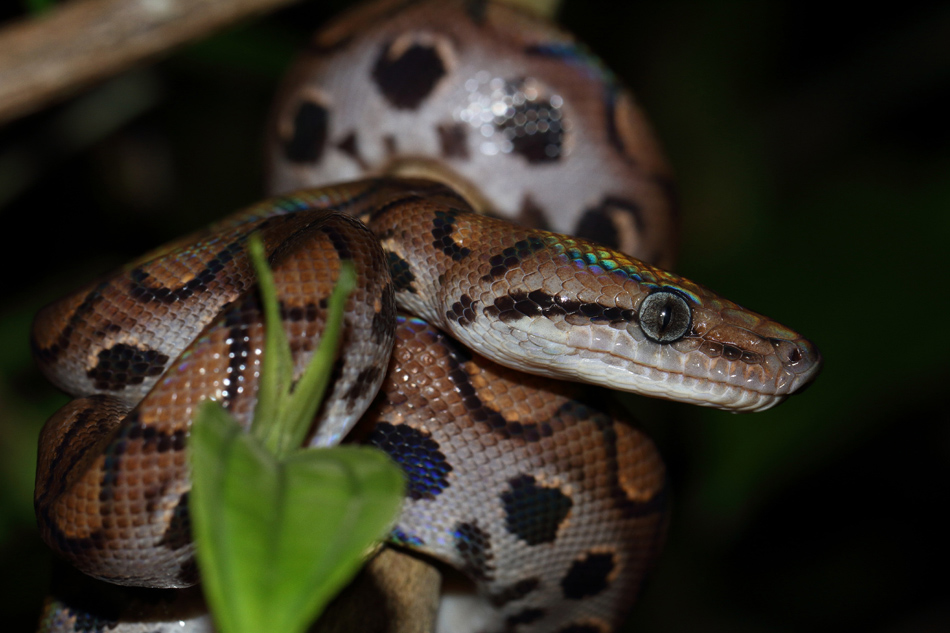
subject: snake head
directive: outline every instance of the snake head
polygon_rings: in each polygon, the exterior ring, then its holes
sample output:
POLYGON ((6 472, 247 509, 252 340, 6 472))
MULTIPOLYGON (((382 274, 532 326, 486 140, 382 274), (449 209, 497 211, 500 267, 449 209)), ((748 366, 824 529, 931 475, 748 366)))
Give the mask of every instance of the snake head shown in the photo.
POLYGON ((637 282, 639 294, 635 307, 637 320, 624 328, 628 335, 637 340, 635 357, 659 374, 661 397, 737 411, 757 411, 770 408, 809 383, 820 371, 821 357, 815 345, 794 331, 770 319, 722 298, 704 287, 669 273, 654 271, 658 282, 637 282))
POLYGON ((515 244, 501 251, 505 257, 491 257, 481 265, 482 278, 492 289, 480 294, 471 292, 489 324, 480 326, 479 319, 465 319, 462 327, 450 321, 447 327, 461 339, 476 330, 496 348, 491 356, 503 364, 533 373, 591 383, 640 394, 735 411, 757 411, 770 408, 811 381, 821 368, 821 358, 815 346, 797 333, 768 318, 748 310, 691 281, 587 241, 550 233, 512 235, 510 229, 497 240, 515 244))

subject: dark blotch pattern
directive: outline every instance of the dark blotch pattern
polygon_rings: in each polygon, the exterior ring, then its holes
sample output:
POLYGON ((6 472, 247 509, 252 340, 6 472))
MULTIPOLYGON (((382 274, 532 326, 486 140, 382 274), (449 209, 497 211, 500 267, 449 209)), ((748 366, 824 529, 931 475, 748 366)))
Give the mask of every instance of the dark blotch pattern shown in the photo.
POLYGON ((482 281, 491 281, 502 277, 510 270, 519 266, 522 262, 533 254, 544 249, 546 245, 542 239, 531 237, 517 242, 512 246, 505 249, 499 254, 492 255, 489 260, 492 267, 488 274, 482 277, 482 281))
POLYGON ((398 109, 415 109, 426 99, 446 72, 445 66, 438 52, 434 47, 417 44, 412 45, 395 58, 391 57, 391 42, 381 52, 373 68, 372 77, 380 91, 389 103, 398 109))
POLYGON ((508 322, 515 321, 523 318, 540 316, 551 318, 559 316, 580 318, 595 323, 621 323, 637 321, 637 311, 594 303, 583 303, 548 294, 539 290, 528 292, 518 291, 496 298, 491 306, 487 306, 484 310, 486 316, 508 322))
POLYGON ((452 208, 450 211, 436 211, 433 220, 433 227, 431 232, 434 239, 433 246, 455 261, 459 261, 470 255, 471 251, 469 248, 460 246, 453 240, 452 235, 455 230, 455 222, 457 217, 464 212, 452 208))
POLYGON ((452 468, 439 446, 428 433, 414 429, 406 424, 394 425, 384 422, 379 422, 368 439, 369 444, 377 447, 388 453, 403 469, 408 479, 407 494, 413 500, 433 499, 449 486, 447 478, 452 468))
POLYGON ((390 539, 397 544, 412 547, 420 547, 425 545, 425 541, 416 535, 410 534, 397 527, 393 529, 390 535, 390 539))
POLYGON ((645 227, 640 206, 636 202, 614 196, 607 196, 596 206, 586 209, 577 224, 574 234, 580 237, 586 238, 614 249, 619 248, 617 237, 620 228, 615 223, 612 214, 617 213, 623 213, 631 216, 638 233, 642 233, 645 227))
POLYGON ((348 389, 344 395, 344 399, 351 403, 369 394, 378 385, 384 369, 378 366, 373 366, 364 369, 358 374, 353 385, 348 389))
POLYGON ((572 599, 581 599, 597 595, 609 586, 609 578, 615 567, 615 556, 611 553, 588 553, 574 561, 570 569, 561 582, 562 592, 565 598, 572 599))
POLYGON ((340 259, 344 260, 348 260, 352 259, 352 251, 346 237, 341 232, 331 225, 323 225, 320 229, 331 241, 340 259))
POLYGON ((337 143, 337 147, 343 152, 350 157, 363 169, 368 169, 368 166, 362 157, 359 151, 358 142, 356 132, 351 132, 337 143))
POLYGON ((417 290, 413 285, 416 280, 409 263, 394 252, 388 251, 386 253, 389 270, 396 292, 408 292, 416 295, 417 290))
POLYGON ((529 608, 521 611, 506 618, 506 625, 512 629, 516 626, 522 624, 529 624, 538 620, 544 617, 545 613, 543 610, 535 608, 529 608))
POLYGON ((379 311, 375 312, 371 324, 371 335, 374 341, 378 344, 392 344, 392 337, 395 327, 395 317, 396 311, 394 285, 390 283, 383 288, 381 296, 381 307, 379 311))
POLYGON ((289 161, 296 163, 317 163, 321 158, 326 144, 329 119, 329 111, 321 105, 310 101, 304 101, 299 106, 293 120, 293 136, 284 144, 284 154, 289 161))
MULTIPOLYGON (((547 99, 540 98, 533 100, 524 100, 507 111, 504 115, 494 119, 495 128, 512 144, 512 152, 522 157, 530 164, 541 164, 559 161, 562 157, 564 131, 561 119, 561 111, 547 99)), ((519 80, 506 84, 506 91, 512 96, 524 92, 523 82, 519 80)))
POLYGON ((129 296, 133 299, 142 303, 157 302, 169 304, 185 300, 197 293, 205 292, 216 277, 235 256, 244 252, 245 248, 244 238, 234 241, 217 253, 192 279, 177 288, 169 288, 161 286, 151 286, 146 283, 151 276, 141 268, 134 269, 129 273, 130 281, 129 296))
POLYGON ((512 602, 522 599, 540 586, 541 582, 538 577, 531 577, 519 581, 513 585, 504 588, 498 592, 488 597, 493 606, 500 607, 512 602))
POLYGON ((87 371, 87 375, 93 382, 96 389, 107 391, 119 391, 129 386, 142 384, 146 378, 161 375, 170 357, 155 350, 134 347, 123 343, 119 343, 110 348, 102 350, 98 353, 98 361, 96 366, 87 371))
POLYGON ((477 523, 459 522, 452 533, 455 543, 455 547, 463 562, 462 570, 476 580, 489 581, 493 578, 495 568, 493 562, 490 537, 487 532, 478 527, 477 523))
POLYGON ((229 328, 228 361, 227 375, 231 385, 222 394, 222 404, 226 409, 230 407, 238 393, 238 388, 244 379, 243 373, 249 365, 251 349, 248 333, 249 325, 258 321, 261 317, 261 307, 256 293, 250 293, 245 298, 242 303, 227 311, 225 318, 225 326, 229 328))
MULTIPOLYGON (((578 420, 586 420, 594 424, 601 435, 601 445, 606 453, 603 460, 604 467, 609 476, 610 494, 615 506, 621 513, 624 518, 639 518, 666 511, 668 502, 667 486, 669 482, 664 482, 663 488, 654 496, 645 500, 635 500, 629 498, 619 479, 619 468, 617 452, 617 433, 615 423, 611 417, 579 400, 570 400, 561 406, 552 417, 565 426, 576 424, 578 420)), ((596 390, 587 397, 600 398, 596 390)))
POLYGON ((181 496, 173 512, 172 517, 158 545, 171 550, 178 550, 192 543, 191 533, 190 514, 188 508, 188 499, 189 493, 185 492, 181 496))
POLYGON ((468 294, 463 294, 458 301, 454 302, 450 310, 446 311, 446 317, 450 320, 456 321, 462 326, 469 326, 474 322, 477 316, 475 309, 475 303, 468 294))
POLYGON ((55 342, 47 348, 40 347, 31 335, 31 348, 34 356, 40 364, 48 364, 54 362, 62 352, 69 347, 71 338, 76 326, 84 322, 89 314, 93 311, 95 305, 101 301, 103 296, 102 291, 108 286, 108 282, 103 282, 87 294, 83 301, 72 314, 55 342))
POLYGON ((537 485, 535 478, 529 475, 523 475, 510 481, 510 490, 500 495, 505 512, 506 526, 509 532, 520 538, 530 545, 553 542, 557 535, 557 531, 573 506, 573 500, 557 488, 551 488, 537 485))
POLYGON ((467 127, 462 124, 449 123, 451 124, 440 124, 437 128, 441 149, 442 156, 448 159, 452 158, 466 160, 470 158, 467 142, 467 127))
MULTIPOLYGON (((153 452, 164 453, 169 451, 180 452, 185 449, 187 433, 185 429, 178 429, 170 433, 152 426, 138 422, 134 424, 127 424, 123 428, 128 430, 122 434, 130 441, 141 440, 143 444, 140 450, 143 455, 153 452)), ((116 455, 120 454, 125 451, 116 450, 116 455)), ((113 442, 113 447, 122 443, 113 442)))
POLYGON ((550 423, 528 424, 508 421, 501 413, 484 404, 471 381, 471 377, 465 369, 464 364, 471 360, 471 353, 458 342, 440 333, 436 333, 439 343, 446 349, 450 368, 448 376, 466 408, 468 417, 477 422, 487 424, 492 431, 505 440, 519 440, 527 442, 535 442, 554 433, 550 423))
POLYGON ((319 316, 320 310, 316 304, 312 303, 308 303, 302 306, 288 306, 281 302, 279 306, 281 319, 285 321, 299 322, 302 321, 313 322, 317 320, 319 316))

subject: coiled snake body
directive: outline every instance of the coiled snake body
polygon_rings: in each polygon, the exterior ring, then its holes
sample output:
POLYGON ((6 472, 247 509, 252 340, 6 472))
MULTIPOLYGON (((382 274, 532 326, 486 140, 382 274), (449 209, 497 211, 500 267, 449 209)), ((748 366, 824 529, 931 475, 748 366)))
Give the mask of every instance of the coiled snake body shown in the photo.
MULTIPOLYGON (((254 280, 243 248, 250 232, 260 232, 275 271, 285 323, 299 369, 306 364, 322 329, 325 303, 342 259, 354 260, 361 284, 349 301, 344 344, 334 384, 310 437, 311 446, 333 445, 357 426, 351 437, 380 446, 405 467, 410 489, 393 541, 444 560, 471 576, 489 606, 472 630, 609 631, 621 620, 662 542, 666 496, 663 464, 649 439, 562 378, 731 410, 760 410, 775 404, 813 378, 821 362, 816 349, 796 333, 686 280, 604 245, 471 213, 470 202, 480 210, 601 238, 648 261, 672 259, 668 177, 632 100, 569 37, 505 8, 478 3, 386 3, 363 9, 325 30, 290 76, 272 123, 272 187, 280 191, 373 173, 397 174, 273 198, 150 254, 40 312, 33 330, 34 353, 49 378, 78 398, 48 420, 41 437, 36 496, 38 522, 45 541, 89 575, 121 584, 180 588, 196 582, 187 513, 188 483, 185 450, 192 411, 202 399, 217 399, 247 425, 255 403, 263 330, 254 280)), ((82 609, 54 601, 44 619, 46 630, 81 630, 82 609)), ((181 627, 204 627, 200 618, 181 627)))

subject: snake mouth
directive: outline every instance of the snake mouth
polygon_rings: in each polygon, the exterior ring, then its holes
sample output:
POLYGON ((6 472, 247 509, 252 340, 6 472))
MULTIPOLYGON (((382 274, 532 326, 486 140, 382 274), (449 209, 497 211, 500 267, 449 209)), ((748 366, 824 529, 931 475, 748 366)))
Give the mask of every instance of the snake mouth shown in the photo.
POLYGON ((616 389, 664 399, 738 412, 762 411, 771 408, 812 381, 821 369, 821 357, 814 345, 804 339, 790 340, 767 340, 753 352, 708 345, 710 341, 697 338, 685 339, 673 344, 656 344, 639 335, 636 344, 630 345, 630 338, 615 330, 606 333, 585 327, 586 332, 578 332, 571 343, 577 363, 575 379, 592 383, 605 384, 616 389), (771 353, 759 353, 765 348, 771 353))

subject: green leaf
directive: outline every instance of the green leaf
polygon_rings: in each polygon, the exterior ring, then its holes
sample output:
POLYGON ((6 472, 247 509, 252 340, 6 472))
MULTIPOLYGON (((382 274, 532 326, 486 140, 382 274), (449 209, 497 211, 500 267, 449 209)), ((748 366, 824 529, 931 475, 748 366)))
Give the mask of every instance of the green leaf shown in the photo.
POLYGON ((338 278, 328 303, 327 318, 319 345, 309 365, 285 401, 281 414, 282 436, 283 442, 278 445, 278 455, 285 454, 300 447, 304 440, 325 393, 337 354, 342 331, 346 301, 356 286, 356 271, 351 261, 342 261, 338 278))
POLYGON ((293 363, 291 353, 282 322, 273 274, 267 263, 263 244, 259 234, 252 234, 248 241, 249 256, 254 267, 258 278, 258 286, 263 306, 266 327, 264 352, 258 390, 258 399, 250 432, 274 452, 279 444, 279 436, 282 425, 282 403, 290 389, 293 377, 293 363))
POLYGON ((266 330, 265 346, 258 398, 251 431, 270 451, 279 456, 287 455, 301 446, 323 398, 338 350, 346 301, 356 286, 356 272, 351 261, 342 261, 338 278, 328 303, 327 318, 317 350, 297 384, 293 384, 293 360, 283 327, 275 284, 264 254, 264 248, 259 236, 255 234, 249 238, 248 248, 251 260, 256 270, 265 314, 266 330))
POLYGON ((253 436, 243 433, 237 423, 215 402, 203 404, 194 422, 190 442, 193 487, 189 502, 205 592, 221 633, 254 633, 271 630, 292 633, 303 631, 329 601, 355 573, 373 545, 389 531, 400 507, 404 486, 401 471, 383 452, 364 447, 299 450, 282 462, 265 450, 253 436))

